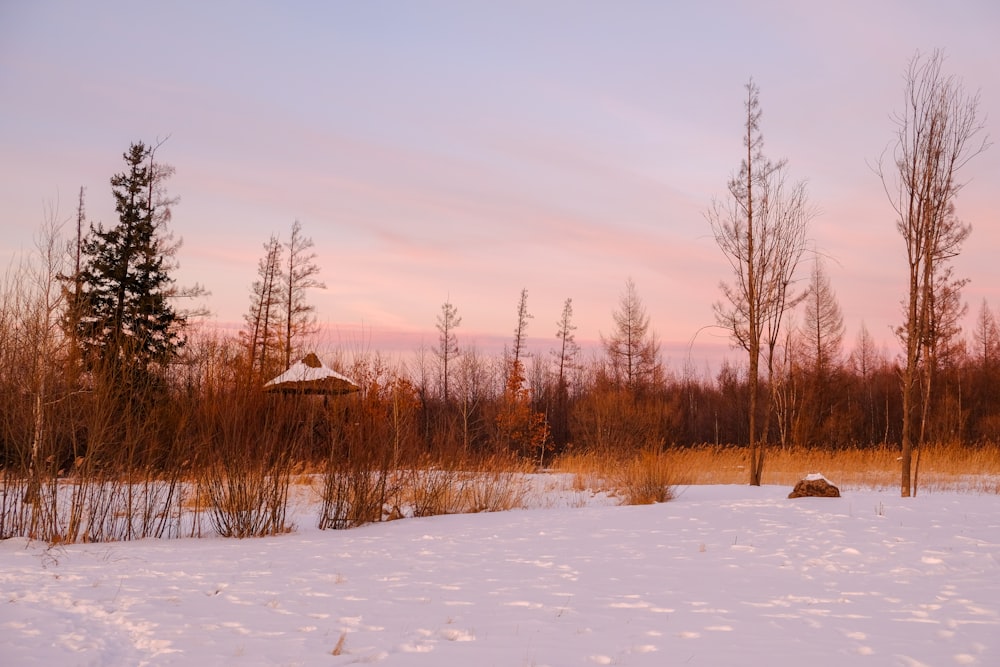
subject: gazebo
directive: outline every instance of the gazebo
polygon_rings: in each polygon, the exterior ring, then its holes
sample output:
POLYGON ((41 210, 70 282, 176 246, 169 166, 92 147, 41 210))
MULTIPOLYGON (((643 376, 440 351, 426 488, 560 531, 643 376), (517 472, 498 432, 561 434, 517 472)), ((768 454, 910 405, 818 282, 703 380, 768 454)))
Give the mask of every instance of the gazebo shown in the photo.
POLYGON ((359 391, 359 386, 350 379, 326 366, 322 362, 315 353, 310 353, 292 365, 284 373, 264 384, 264 391, 271 393, 296 394, 312 394, 325 396, 346 394, 359 391))

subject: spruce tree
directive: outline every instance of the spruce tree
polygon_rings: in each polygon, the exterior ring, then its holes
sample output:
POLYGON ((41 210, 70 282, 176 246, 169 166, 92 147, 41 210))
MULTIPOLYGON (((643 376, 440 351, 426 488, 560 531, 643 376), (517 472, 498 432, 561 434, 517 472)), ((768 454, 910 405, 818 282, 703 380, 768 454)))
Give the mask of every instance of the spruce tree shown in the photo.
POLYGON ((160 223, 167 218, 166 201, 156 195, 163 188, 158 179, 170 174, 170 170, 157 169, 153 161, 153 149, 140 142, 132 144, 124 154, 125 170, 110 179, 119 220, 117 224, 107 229, 101 224, 92 225, 82 247, 84 261, 78 278, 81 286, 77 334, 87 362, 92 368, 99 364, 142 372, 148 370, 151 364, 168 362, 184 343, 180 332, 186 320, 168 303, 168 296, 173 293, 173 280, 169 274, 169 239, 160 223))

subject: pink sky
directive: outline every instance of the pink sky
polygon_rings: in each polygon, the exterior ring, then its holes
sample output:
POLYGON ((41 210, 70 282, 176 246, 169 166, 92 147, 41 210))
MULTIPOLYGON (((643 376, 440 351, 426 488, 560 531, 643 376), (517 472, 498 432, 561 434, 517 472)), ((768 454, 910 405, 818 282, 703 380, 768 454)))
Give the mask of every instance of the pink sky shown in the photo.
MULTIPOLYGON (((171 135, 159 155, 178 170, 169 190, 182 199, 174 212, 174 231, 185 240, 178 279, 208 287, 213 322, 240 322, 263 244, 272 232, 286 235, 296 218, 314 240, 327 289, 311 296, 319 318, 338 340, 364 339, 376 350, 436 345, 434 323, 446 298, 460 310, 459 343, 488 347, 513 334, 519 290, 529 289, 530 333, 539 352, 550 348, 564 299, 573 297, 578 339, 594 341, 612 328, 611 314, 629 276, 634 280, 672 366, 679 369, 694 334, 713 321, 712 305, 729 270, 703 215, 740 162, 743 86, 751 75, 760 86, 767 154, 789 160, 791 177, 808 180, 812 203, 820 210, 808 236, 824 256, 852 343, 862 322, 891 349, 904 287, 905 257, 891 209, 871 168, 893 136, 890 115, 901 103, 903 69, 916 50, 945 49, 947 69, 980 95, 989 135, 1000 138, 1000 5, 983 1, 949 7, 939 2, 754 3, 708 2, 685 8, 662 2, 362 3, 5 3, 0 16, 0 262, 29 247, 49 202, 71 217, 80 185, 86 187, 88 217, 109 224, 115 219, 108 182, 129 142, 171 135)), ((1000 309, 995 253, 1000 246, 1000 147, 973 161, 957 210, 975 229, 956 265, 958 274, 972 279, 965 292, 970 324, 983 299, 1000 309)), ((691 355, 696 365, 717 360, 725 335, 709 329, 699 333, 691 355)))

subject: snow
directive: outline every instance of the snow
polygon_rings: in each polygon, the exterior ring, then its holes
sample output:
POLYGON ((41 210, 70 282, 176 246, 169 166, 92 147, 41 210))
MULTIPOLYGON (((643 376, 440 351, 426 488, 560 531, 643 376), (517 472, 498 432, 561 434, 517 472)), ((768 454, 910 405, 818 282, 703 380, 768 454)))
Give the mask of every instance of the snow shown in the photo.
POLYGON ((804 479, 806 481, 820 481, 818 480, 828 481, 825 476, 820 473, 811 473, 806 475, 804 479))
POLYGON ((692 486, 664 505, 613 507, 605 496, 576 495, 547 476, 530 509, 392 521, 345 531, 318 531, 310 506, 297 508, 298 531, 288 535, 244 540, 210 538, 53 546, 14 538, 0 544, 0 631, 3 665, 535 665, 902 665, 1000 665, 1000 496, 941 492, 902 500, 896 492, 852 491, 839 498, 786 499, 787 487, 692 486))
POLYGON ((323 364, 313 353, 305 358, 294 363, 282 374, 266 383, 264 387, 273 387, 287 383, 300 384, 316 383, 332 379, 341 381, 349 386, 357 386, 353 381, 323 364))

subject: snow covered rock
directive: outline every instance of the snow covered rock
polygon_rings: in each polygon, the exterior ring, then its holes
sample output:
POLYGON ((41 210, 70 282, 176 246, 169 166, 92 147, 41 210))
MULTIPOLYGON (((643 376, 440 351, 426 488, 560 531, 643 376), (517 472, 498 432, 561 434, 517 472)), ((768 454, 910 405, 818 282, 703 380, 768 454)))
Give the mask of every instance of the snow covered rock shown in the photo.
POLYGON ((839 489, 828 481, 823 475, 816 473, 808 475, 797 483, 787 498, 812 497, 840 497, 839 489))

